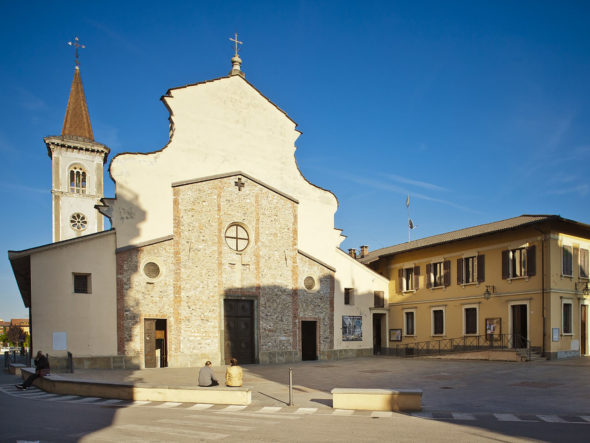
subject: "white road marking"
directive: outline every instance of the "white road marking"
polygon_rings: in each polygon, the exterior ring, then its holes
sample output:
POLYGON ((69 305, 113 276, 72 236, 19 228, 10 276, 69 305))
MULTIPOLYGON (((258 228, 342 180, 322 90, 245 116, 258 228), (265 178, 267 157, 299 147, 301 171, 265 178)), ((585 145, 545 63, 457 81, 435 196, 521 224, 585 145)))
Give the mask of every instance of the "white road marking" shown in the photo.
POLYGON ((431 419, 433 418, 432 413, 428 412, 413 412, 415 413, 411 413, 411 415, 417 417, 427 419, 431 419))
POLYGON ((590 422, 590 416, 580 416, 582 419, 588 422, 590 422))
POLYGON ((495 413, 494 416, 498 421, 513 422, 515 422, 524 421, 519 418, 513 414, 499 413, 495 413))
POLYGON ((229 415, 241 417, 265 417, 273 419, 278 419, 276 418, 291 420, 295 419, 296 420, 300 419, 303 416, 299 415, 277 414, 276 413, 270 414, 266 414, 258 412, 248 413, 250 412, 235 412, 229 411, 222 410, 218 411, 213 411, 214 414, 229 415))
POLYGON ((568 422, 559 417, 555 415, 537 415, 537 417, 543 421, 551 423, 566 423, 568 422))
POLYGON ((100 402, 101 405, 110 404, 115 404, 123 402, 123 400, 119 399, 102 399, 104 400, 100 402))
POLYGON ((203 410, 208 409, 214 406, 213 404, 196 404, 192 406, 186 409, 190 410, 203 410))
POLYGON ((371 417, 380 418, 389 418, 393 416, 393 412, 391 411, 374 411, 371 413, 371 417))
MULTIPOLYGON (((220 429, 221 426, 225 430, 246 431, 250 431, 256 429, 255 427, 251 426, 230 424, 224 422, 222 426, 218 423, 213 423, 209 422, 204 418, 203 422, 198 424, 198 428, 209 428, 220 429)), ((186 420, 168 419, 161 419, 156 422, 161 423, 179 425, 185 425, 190 422, 186 420)))
POLYGON ((343 416, 349 416, 354 414, 354 410, 347 410, 339 409, 335 409, 332 414, 332 415, 343 416))
POLYGON ((204 432, 192 430, 186 430, 174 428, 175 429, 164 427, 127 424, 125 425, 114 426, 115 429, 128 430, 137 433, 162 434, 170 436, 187 437, 195 439, 212 440, 216 440, 228 437, 230 436, 226 434, 208 432, 204 432))
POLYGON ((67 395, 63 396, 59 396, 58 398, 55 398, 55 401, 68 401, 76 399, 78 399, 81 397, 74 395, 67 395))
POLYGON ((153 402, 150 401, 132 401, 129 406, 142 406, 147 405, 153 402))
POLYGON ((154 407, 161 408, 173 408, 178 406, 182 404, 181 402, 166 402, 164 403, 156 406, 154 407))
POLYGON ((220 411, 226 411, 228 412, 239 411, 244 409, 248 406, 240 405, 230 405, 220 411))
POLYGON ((281 407, 264 407, 259 410, 256 412, 265 413, 271 413, 278 412, 283 408, 281 407))
POLYGON ((318 411, 318 408, 298 408, 296 412, 295 410, 295 414, 301 414, 303 415, 312 414, 318 411))
POLYGON ((81 399, 75 400, 70 401, 70 403, 87 403, 94 402, 98 400, 102 400, 101 398, 95 397, 82 397, 81 399))
POLYGON ((477 419, 471 414, 467 413, 457 413, 453 412, 452 415, 454 419, 459 420, 473 420, 477 419))

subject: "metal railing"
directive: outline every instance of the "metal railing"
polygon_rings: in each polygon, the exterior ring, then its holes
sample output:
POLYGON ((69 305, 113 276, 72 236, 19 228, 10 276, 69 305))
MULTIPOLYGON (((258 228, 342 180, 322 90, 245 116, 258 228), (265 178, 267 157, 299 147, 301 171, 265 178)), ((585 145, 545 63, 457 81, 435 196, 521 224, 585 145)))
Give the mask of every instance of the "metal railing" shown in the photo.
POLYGON ((470 352, 487 351, 497 351, 510 350, 519 351, 527 360, 531 360, 531 345, 530 341, 521 335, 503 334, 495 334, 493 335, 463 336, 463 337, 397 344, 388 348, 388 355, 404 357, 411 357, 470 352))

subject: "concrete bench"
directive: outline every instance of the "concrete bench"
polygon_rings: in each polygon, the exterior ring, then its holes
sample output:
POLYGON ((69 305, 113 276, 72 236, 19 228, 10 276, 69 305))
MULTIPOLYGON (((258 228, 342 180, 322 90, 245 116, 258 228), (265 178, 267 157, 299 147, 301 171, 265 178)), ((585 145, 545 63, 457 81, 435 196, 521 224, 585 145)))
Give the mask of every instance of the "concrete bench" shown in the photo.
POLYGON ((9 366, 9 373, 13 375, 20 376, 21 376, 21 369, 27 367, 23 364, 14 363, 10 363, 9 366))
POLYGON ((402 389, 398 390, 390 389, 367 389, 345 388, 335 388, 331 390, 333 397, 333 408, 338 409, 366 410, 379 411, 394 411, 398 412, 413 411, 419 411, 422 409, 421 404, 421 399, 423 391, 418 389, 402 389))
MULTIPOLYGON (((59 375, 49 375, 35 379, 34 385, 47 392, 65 395, 74 395, 118 399, 130 401, 154 401, 200 403, 239 405, 249 405, 251 401, 251 389, 246 387, 227 387, 223 386, 209 387, 187 386, 160 386, 138 383, 105 382, 92 380, 84 380, 60 377, 59 375)), ((34 372, 34 368, 23 368, 21 372, 24 379, 34 372)))

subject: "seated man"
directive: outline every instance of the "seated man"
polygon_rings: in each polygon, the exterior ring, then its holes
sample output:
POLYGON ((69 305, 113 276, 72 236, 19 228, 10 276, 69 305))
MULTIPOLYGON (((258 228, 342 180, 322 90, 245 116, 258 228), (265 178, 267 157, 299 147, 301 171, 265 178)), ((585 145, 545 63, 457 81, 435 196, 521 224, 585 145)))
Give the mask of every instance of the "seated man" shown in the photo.
POLYGON ((36 369, 35 373, 29 376, 24 383, 15 385, 18 389, 25 390, 32 385, 33 381, 39 377, 49 375, 50 369, 48 358, 45 356, 41 350, 39 350, 36 357, 34 361, 36 369))
POLYGON ((202 387, 206 387, 215 386, 219 385, 218 381, 213 372, 211 366, 212 365, 211 361, 207 361, 204 367, 200 369, 198 379, 198 385, 202 387))

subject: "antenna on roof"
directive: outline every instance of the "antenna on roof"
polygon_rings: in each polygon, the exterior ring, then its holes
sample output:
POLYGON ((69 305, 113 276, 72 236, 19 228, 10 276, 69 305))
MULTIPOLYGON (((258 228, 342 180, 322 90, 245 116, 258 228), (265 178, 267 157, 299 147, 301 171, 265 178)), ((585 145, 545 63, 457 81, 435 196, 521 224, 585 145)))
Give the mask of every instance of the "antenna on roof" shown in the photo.
POLYGON ((416 228, 416 227, 410 217, 410 212, 409 208, 410 204, 410 198, 409 193, 406 200, 406 205, 408 213, 408 242, 412 241, 411 240, 411 231, 416 228))

